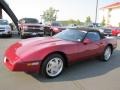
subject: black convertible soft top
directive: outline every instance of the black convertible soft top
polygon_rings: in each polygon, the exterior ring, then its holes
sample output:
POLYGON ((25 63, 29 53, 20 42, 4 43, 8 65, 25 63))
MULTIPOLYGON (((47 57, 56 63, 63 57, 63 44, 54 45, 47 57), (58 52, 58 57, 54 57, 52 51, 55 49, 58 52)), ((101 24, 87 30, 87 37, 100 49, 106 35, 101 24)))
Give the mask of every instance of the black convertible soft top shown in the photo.
POLYGON ((101 38, 105 38, 105 35, 99 31, 99 29, 87 27, 80 27, 79 30, 82 30, 88 32, 95 32, 99 33, 99 34, 101 38))

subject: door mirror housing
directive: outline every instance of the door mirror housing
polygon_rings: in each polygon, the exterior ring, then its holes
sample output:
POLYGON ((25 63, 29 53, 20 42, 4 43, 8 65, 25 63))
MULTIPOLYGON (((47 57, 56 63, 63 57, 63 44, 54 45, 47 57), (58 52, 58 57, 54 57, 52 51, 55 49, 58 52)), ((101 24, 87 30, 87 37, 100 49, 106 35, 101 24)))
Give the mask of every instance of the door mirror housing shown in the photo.
POLYGON ((86 44, 92 43, 92 40, 87 38, 83 40, 83 43, 86 44))

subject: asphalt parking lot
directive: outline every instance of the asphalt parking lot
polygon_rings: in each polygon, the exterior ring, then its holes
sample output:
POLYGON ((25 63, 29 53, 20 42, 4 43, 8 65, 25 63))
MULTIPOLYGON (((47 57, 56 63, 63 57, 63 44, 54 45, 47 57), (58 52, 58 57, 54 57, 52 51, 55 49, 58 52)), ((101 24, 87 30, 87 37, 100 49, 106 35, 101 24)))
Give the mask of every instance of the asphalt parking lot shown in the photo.
POLYGON ((29 74, 22 72, 12 72, 7 69, 3 64, 3 60, 4 52, 7 48, 8 46, 17 41, 21 40, 19 37, 15 36, 11 37, 13 38, 0 38, 0 90, 120 90, 120 39, 116 40, 118 41, 118 46, 116 50, 114 52, 109 62, 102 62, 98 60, 91 60, 83 62, 80 62, 70 66, 71 67, 66 68, 64 72, 58 77, 54 79, 48 79, 44 78, 40 75, 36 74, 29 74))

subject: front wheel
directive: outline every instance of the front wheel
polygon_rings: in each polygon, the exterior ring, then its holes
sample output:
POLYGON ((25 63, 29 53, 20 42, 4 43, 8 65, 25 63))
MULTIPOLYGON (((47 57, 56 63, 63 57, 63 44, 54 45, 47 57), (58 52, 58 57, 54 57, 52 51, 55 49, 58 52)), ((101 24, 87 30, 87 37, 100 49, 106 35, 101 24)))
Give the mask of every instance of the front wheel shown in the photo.
POLYGON ((59 54, 51 54, 53 55, 49 55, 45 60, 42 65, 42 73, 45 77, 46 76, 50 78, 54 78, 61 74, 62 70, 63 72, 64 64, 64 58, 59 54))
POLYGON ((112 53, 112 50, 110 46, 107 46, 104 51, 103 55, 101 56, 101 60, 105 61, 109 61, 110 58, 112 53))

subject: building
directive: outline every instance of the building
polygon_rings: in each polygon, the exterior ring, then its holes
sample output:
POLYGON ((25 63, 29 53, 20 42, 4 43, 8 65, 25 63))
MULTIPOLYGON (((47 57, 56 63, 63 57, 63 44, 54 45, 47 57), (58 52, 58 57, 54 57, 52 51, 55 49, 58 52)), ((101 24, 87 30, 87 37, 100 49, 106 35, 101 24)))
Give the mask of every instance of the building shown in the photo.
POLYGON ((105 6, 100 9, 100 19, 103 20, 104 18, 106 25, 116 26, 120 26, 120 2, 116 2, 105 6))
POLYGON ((2 8, 0 6, 0 19, 2 19, 2 8))

